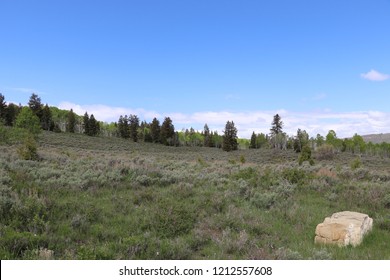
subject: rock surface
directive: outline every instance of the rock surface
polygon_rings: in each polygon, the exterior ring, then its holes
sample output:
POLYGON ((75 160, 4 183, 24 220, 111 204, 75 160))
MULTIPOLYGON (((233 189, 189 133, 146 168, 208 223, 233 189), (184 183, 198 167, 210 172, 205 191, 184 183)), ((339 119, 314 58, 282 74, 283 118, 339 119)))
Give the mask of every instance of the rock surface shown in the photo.
POLYGON ((362 242, 364 235, 368 233, 372 229, 373 221, 368 215, 356 212, 345 211, 341 212, 335 213, 330 217, 325 218, 324 222, 317 225, 315 233, 315 243, 324 244, 336 244, 340 246, 345 246, 349 245, 356 246, 362 242))

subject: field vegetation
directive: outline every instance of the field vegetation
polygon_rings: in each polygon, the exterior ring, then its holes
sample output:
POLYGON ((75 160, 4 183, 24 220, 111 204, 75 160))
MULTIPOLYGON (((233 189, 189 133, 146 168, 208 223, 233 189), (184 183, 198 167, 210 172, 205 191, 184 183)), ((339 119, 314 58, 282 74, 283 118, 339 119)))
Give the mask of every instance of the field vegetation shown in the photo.
POLYGON ((281 116, 275 114, 269 134, 253 133, 250 140, 238 139, 234 121, 227 121, 223 136, 211 131, 206 123, 202 132, 191 129, 176 132, 172 120, 167 116, 161 124, 155 117, 151 123, 140 122, 136 115, 120 116, 118 123, 103 124, 87 113, 80 117, 73 112, 43 105, 37 95, 33 94, 25 107, 5 103, 4 96, 0 93, 0 259, 390 259, 390 143, 367 143, 357 133, 351 138, 339 139, 333 130, 324 136, 309 137, 305 130, 298 129, 296 136, 284 134, 281 116), (332 213, 345 210, 363 212, 374 218, 374 229, 357 248, 324 247, 314 244, 315 226, 332 213))
POLYGON ((349 152, 335 153, 327 147, 312 152, 313 165, 306 161, 299 165, 299 155, 295 151, 265 148, 237 150, 230 152, 208 147, 174 147, 134 141, 120 138, 92 137, 83 134, 44 132, 32 138, 25 131, 3 126, 0 153, 0 259, 390 259, 390 158, 371 155, 358 155, 349 152), (314 244, 315 226, 332 213, 344 210, 358 211, 369 214, 374 220, 374 229, 359 247, 326 247, 314 244), (35 157, 27 159, 21 151, 35 157))

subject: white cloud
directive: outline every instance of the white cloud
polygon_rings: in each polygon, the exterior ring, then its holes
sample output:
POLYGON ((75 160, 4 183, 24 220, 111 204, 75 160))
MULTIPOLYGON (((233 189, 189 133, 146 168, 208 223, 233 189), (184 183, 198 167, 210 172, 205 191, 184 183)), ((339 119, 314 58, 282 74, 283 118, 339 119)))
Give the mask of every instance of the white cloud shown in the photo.
POLYGON ((385 133, 390 132, 390 113, 377 111, 341 112, 337 113, 327 110, 300 113, 288 111, 283 109, 276 111, 249 111, 241 112, 215 111, 197 112, 189 114, 178 112, 163 112, 149 111, 141 108, 135 109, 120 107, 112 107, 104 105, 79 105, 68 102, 62 102, 58 107, 62 109, 73 109, 77 114, 82 115, 87 111, 89 114, 93 114, 99 120, 109 122, 113 122, 118 120, 120 115, 136 114, 142 120, 150 121, 155 117, 162 122, 164 118, 169 116, 172 120, 176 130, 186 129, 192 127, 197 130, 202 130, 206 122, 212 131, 222 132, 227 121, 233 120, 238 130, 239 137, 249 138, 254 130, 257 133, 269 133, 273 117, 276 113, 280 114, 284 123, 284 131, 290 135, 295 135, 299 128, 307 131, 309 135, 315 137, 318 133, 324 136, 331 130, 335 130, 338 137, 342 138, 351 136, 356 133, 362 135, 376 133, 385 133))
POLYGON ((112 107, 104 105, 99 104, 91 105, 80 105, 69 102, 62 102, 57 106, 61 109, 68 110, 73 109, 73 111, 79 115, 84 115, 87 111, 89 115, 93 114, 98 120, 106 122, 113 122, 118 120, 120 115, 127 115, 134 114, 143 118, 147 119, 151 119, 155 117, 159 118, 163 117, 160 114, 154 111, 149 111, 142 109, 135 109, 120 107, 112 107))
POLYGON ((382 81, 390 79, 390 75, 384 74, 379 72, 375 70, 372 70, 366 73, 362 73, 361 76, 364 80, 365 79, 372 81, 382 81))

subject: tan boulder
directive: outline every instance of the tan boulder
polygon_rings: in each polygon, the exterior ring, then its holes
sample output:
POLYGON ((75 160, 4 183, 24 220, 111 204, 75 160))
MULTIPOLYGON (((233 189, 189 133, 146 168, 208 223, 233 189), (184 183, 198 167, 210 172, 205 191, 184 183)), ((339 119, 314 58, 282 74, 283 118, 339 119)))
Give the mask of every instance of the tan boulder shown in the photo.
POLYGON ((349 245, 356 246, 362 242, 364 235, 372 229, 373 221, 368 215, 356 212, 345 211, 341 212, 335 213, 330 217, 325 218, 324 222, 317 225, 315 233, 315 243, 326 244, 336 244, 340 246, 345 246, 349 245))

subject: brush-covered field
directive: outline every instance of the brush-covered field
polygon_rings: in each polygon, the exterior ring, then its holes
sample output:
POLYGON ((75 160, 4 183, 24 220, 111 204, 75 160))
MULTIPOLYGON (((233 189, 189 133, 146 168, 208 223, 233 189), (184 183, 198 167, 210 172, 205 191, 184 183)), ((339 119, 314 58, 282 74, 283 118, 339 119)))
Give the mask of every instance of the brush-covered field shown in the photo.
POLYGON ((390 259, 390 160, 377 157, 362 157, 359 169, 353 165, 356 155, 345 153, 338 154, 333 160, 323 161, 315 160, 315 165, 298 165, 298 154, 291 151, 280 151, 268 149, 242 150, 228 153, 216 148, 176 147, 133 142, 116 138, 91 137, 75 134, 42 133, 39 138, 38 161, 19 160, 17 145, 0 145, 0 259, 390 259), (357 248, 324 247, 314 244, 315 228, 325 217, 342 210, 364 212, 374 219, 374 229, 357 248))

